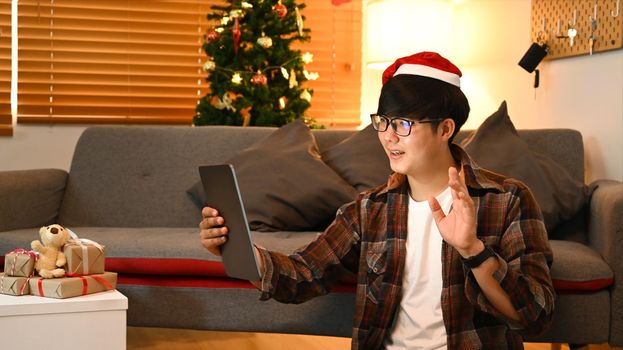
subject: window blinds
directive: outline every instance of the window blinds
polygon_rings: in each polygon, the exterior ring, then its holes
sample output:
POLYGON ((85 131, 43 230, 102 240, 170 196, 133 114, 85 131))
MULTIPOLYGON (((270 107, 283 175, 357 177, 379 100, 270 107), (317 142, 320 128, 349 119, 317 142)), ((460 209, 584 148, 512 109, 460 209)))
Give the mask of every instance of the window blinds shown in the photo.
POLYGON ((11 0, 0 0, 0 136, 12 136, 12 121, 10 95, 11 89, 11 4, 11 0))
MULTIPOLYGON (((198 98, 206 93, 205 73, 201 69, 205 56, 201 49, 204 34, 209 25, 206 18, 212 4, 222 4, 222 1, 177 0, 161 1, 120 0, 94 1, 66 0, 19 0, 19 42, 18 123, 111 123, 190 124, 198 98)), ((336 7, 328 1, 307 1, 305 26, 312 29, 312 42, 303 44, 296 48, 314 53, 314 62, 309 65, 309 70, 319 72, 321 79, 307 84, 315 91, 308 114, 326 126, 359 126, 361 30, 361 1, 336 7)))

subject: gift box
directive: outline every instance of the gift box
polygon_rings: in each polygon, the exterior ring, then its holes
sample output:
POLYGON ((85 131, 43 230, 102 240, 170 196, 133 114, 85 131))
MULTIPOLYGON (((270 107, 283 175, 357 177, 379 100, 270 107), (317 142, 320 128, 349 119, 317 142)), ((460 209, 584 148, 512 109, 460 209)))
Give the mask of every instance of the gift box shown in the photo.
POLYGON ((34 273, 34 269, 35 263, 38 258, 38 253, 32 251, 28 251, 21 249, 17 249, 5 255, 4 266, 4 271, 8 276, 21 277, 31 277, 34 273))
POLYGON ((106 273, 84 276, 45 279, 41 278, 33 278, 29 281, 30 289, 30 294, 40 296, 61 299, 96 293, 116 289, 117 273, 111 272, 104 272, 106 273))
POLYGON ((23 277, 9 276, 5 273, 0 273, 0 294, 15 295, 17 296, 30 294, 29 283, 30 277, 23 277))
POLYGON ((65 268, 68 274, 73 275, 73 274, 82 275, 103 274, 105 269, 105 247, 95 242, 84 239, 72 240, 65 245, 63 251, 66 257, 67 262, 65 268))

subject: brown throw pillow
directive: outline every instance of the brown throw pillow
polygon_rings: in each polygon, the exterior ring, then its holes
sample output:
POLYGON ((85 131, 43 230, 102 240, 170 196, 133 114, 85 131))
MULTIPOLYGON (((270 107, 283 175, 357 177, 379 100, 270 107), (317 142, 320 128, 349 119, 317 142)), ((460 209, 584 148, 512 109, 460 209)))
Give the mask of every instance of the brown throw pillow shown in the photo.
POLYGON ((583 184, 573 179, 563 168, 550 158, 532 151, 529 147, 519 136, 508 114, 505 100, 496 112, 486 119, 471 137, 460 144, 478 165, 489 170, 520 180, 528 186, 535 197, 542 211, 546 227, 550 231, 559 223, 571 218, 582 209, 588 198, 588 188, 583 184))
POLYGON ((336 145, 323 152, 322 157, 325 163, 329 166, 351 185, 361 192, 387 182, 388 176, 392 173, 387 156, 378 138, 376 130, 370 125, 336 145))
MULTIPOLYGON (((355 199, 358 192, 338 175, 321 160, 318 148, 311 130, 299 119, 278 129, 268 137, 237 154, 229 161, 234 167, 251 230, 266 231, 286 230, 291 231, 322 230, 333 220, 338 207, 355 199)), ((200 181, 188 191, 198 205, 202 207, 205 203, 205 197, 200 181)))

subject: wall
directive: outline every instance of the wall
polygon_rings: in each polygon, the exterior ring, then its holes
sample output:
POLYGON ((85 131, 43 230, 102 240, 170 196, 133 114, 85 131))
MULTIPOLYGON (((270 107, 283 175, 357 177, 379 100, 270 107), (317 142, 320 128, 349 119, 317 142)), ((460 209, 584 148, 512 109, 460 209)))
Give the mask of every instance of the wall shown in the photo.
POLYGON ((41 126, 23 125, 14 125, 14 134, 12 138, 0 138, 0 171, 5 170, 15 170, 45 168, 55 168, 68 170, 71 163, 71 158, 78 138, 84 129, 84 126, 65 126, 61 125, 51 126, 41 126))
MULTIPOLYGON (((541 72, 541 85, 536 91, 533 87, 534 77, 516 64, 529 46, 531 0, 465 0, 454 2, 453 20, 454 50, 450 57, 463 71, 462 85, 472 108, 469 119, 464 129, 476 129, 483 120, 496 110, 502 100, 507 100, 510 115, 517 128, 524 129, 549 128, 570 128, 579 130, 584 136, 587 172, 586 181, 602 178, 611 178, 623 181, 623 49, 596 54, 541 62, 539 67, 541 72)), ((376 111, 382 71, 366 69, 364 57, 362 79, 362 124, 368 124, 368 114, 376 111)), ((415 43, 413 52, 424 50, 415 43)))
MULTIPOLYGON (((519 67, 517 63, 529 46, 530 0, 464 0, 454 2, 454 15, 455 50, 451 57, 464 72, 463 88, 471 103, 472 112, 465 128, 474 129, 496 109, 502 100, 507 100, 510 115, 517 128, 572 128, 581 131, 584 136, 587 166, 587 181, 602 178, 611 178, 623 181, 623 49, 587 56, 546 61, 541 64, 541 88, 532 89, 533 76, 519 67)), ((17 124, 12 138, 0 138, 0 170, 43 168, 69 169, 75 143, 85 126, 36 126, 17 124)), ((381 72, 363 68, 362 76, 362 99, 361 103, 362 123, 368 123, 368 114, 376 111, 381 72)))

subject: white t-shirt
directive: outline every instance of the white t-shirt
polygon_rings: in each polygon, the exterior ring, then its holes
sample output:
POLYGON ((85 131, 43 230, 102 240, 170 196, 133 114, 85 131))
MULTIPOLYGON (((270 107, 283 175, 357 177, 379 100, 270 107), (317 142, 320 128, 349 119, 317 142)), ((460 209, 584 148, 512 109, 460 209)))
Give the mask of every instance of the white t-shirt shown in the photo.
MULTIPOLYGON (((402 298, 395 319, 393 328, 385 341, 385 345, 388 350, 408 349, 447 349, 447 335, 443 321, 441 305, 442 281, 442 238, 432 216, 431 210, 427 201, 416 202, 410 196, 409 200, 408 223, 408 233, 406 243, 406 258, 402 286, 402 298)), ((444 213, 448 213, 452 204, 451 191, 449 187, 436 197, 439 202, 444 213)))

